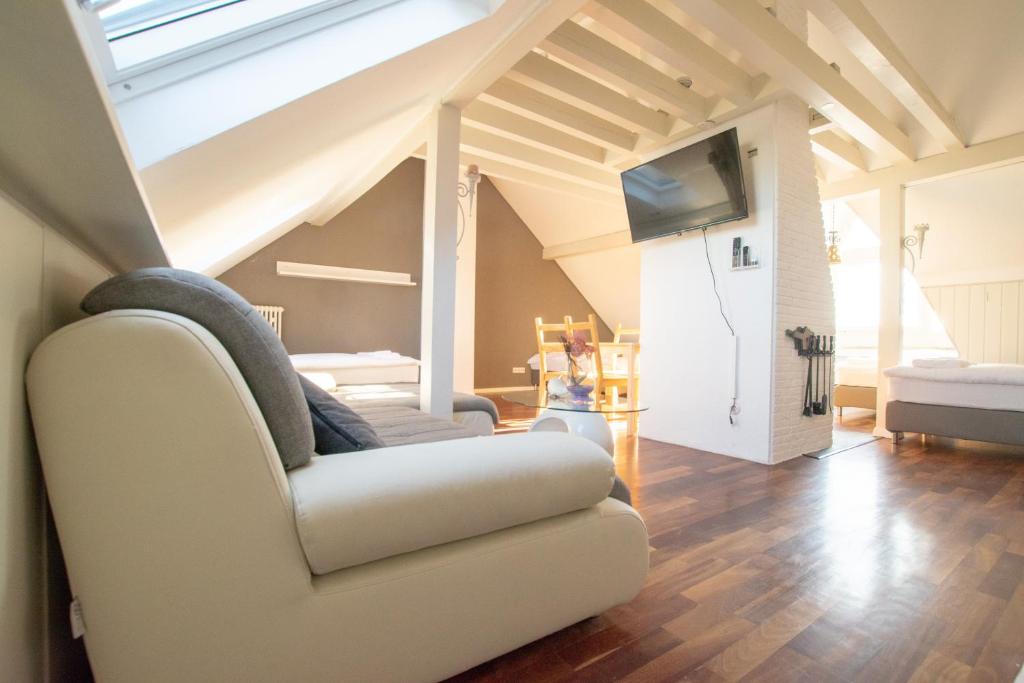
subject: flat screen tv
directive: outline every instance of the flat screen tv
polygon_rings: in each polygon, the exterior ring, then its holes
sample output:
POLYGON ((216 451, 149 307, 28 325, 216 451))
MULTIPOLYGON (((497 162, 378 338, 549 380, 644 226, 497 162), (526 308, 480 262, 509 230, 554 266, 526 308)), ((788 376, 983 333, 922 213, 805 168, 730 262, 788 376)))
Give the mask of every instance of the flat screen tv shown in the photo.
POLYGON ((633 243, 744 218, 748 215, 741 160, 736 129, 733 128, 622 173, 621 177, 633 243))

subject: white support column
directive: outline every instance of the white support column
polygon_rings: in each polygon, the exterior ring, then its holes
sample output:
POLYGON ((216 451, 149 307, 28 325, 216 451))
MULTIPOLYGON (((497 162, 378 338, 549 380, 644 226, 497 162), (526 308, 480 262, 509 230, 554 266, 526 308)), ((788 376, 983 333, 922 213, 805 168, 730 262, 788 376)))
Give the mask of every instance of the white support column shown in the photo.
POLYGON ((421 410, 438 417, 451 418, 453 410, 454 344, 456 300, 456 252, 458 212, 457 199, 461 111, 450 105, 440 105, 432 117, 428 129, 424 201, 421 336, 421 410))
POLYGON ((885 428, 885 416, 888 399, 888 383, 881 370, 898 364, 900 360, 902 343, 901 304, 903 257, 902 241, 905 221, 904 196, 905 189, 902 184, 892 183, 880 188, 880 300, 878 338, 878 367, 875 435, 886 437, 891 435, 885 428))

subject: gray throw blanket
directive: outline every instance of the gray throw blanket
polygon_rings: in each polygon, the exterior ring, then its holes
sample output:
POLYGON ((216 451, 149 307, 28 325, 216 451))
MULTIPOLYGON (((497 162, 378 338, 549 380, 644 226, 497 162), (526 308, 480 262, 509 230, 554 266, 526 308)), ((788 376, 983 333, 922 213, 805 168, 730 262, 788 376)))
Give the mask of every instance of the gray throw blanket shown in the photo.
POLYGON ((352 408, 368 422, 386 446, 395 446, 474 437, 478 436, 473 431, 459 424, 432 416, 410 407, 388 405, 358 404, 352 408))
MULTIPOLYGON (((399 406, 418 409, 420 405, 420 385, 416 383, 397 383, 384 385, 373 385, 372 389, 363 385, 339 385, 332 394, 355 409, 365 405, 392 406, 399 406)), ((454 412, 469 412, 476 411, 487 412, 496 426, 499 421, 497 409, 494 403, 485 397, 456 392, 454 396, 454 412)))

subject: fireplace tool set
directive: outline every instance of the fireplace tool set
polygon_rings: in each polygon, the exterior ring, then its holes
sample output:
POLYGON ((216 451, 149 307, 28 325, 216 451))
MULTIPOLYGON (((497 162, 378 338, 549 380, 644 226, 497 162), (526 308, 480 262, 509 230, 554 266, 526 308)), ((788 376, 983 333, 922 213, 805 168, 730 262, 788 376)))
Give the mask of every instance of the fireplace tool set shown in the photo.
POLYGON ((831 412, 831 399, 829 394, 832 385, 831 374, 835 351, 834 336, 815 335, 808 327, 802 326, 787 331, 786 335, 794 340, 794 344, 799 356, 807 358, 808 365, 803 410, 803 416, 824 415, 831 412))

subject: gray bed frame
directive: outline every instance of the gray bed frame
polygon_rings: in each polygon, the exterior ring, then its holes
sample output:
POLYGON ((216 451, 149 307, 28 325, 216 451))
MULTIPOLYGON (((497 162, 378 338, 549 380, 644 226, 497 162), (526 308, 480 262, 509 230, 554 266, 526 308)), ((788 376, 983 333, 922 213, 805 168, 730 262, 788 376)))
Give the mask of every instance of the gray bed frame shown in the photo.
POLYGON ((1004 410, 995 410, 893 401, 888 401, 886 412, 886 429, 892 433, 894 446, 902 440, 904 432, 908 432, 962 439, 1024 446, 1024 412, 1004 410))

